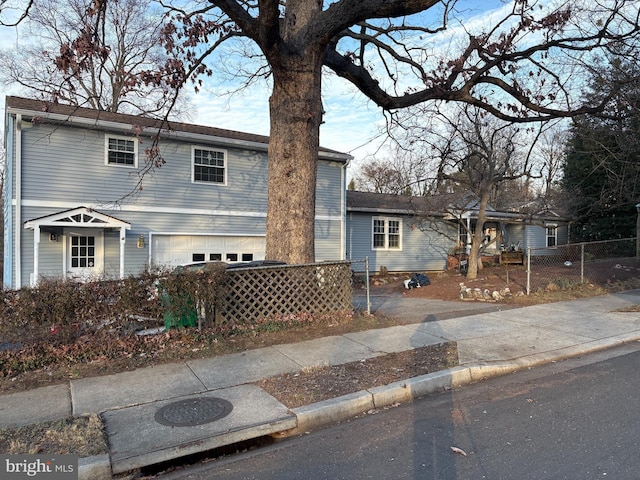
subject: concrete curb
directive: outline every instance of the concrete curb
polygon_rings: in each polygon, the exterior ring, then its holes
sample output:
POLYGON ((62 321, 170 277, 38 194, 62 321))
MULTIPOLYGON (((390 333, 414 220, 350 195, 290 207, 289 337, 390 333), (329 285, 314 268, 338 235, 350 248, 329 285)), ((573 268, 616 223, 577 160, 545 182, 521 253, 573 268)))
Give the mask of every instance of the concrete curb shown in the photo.
POLYGON ((112 474, 109 454, 104 454, 95 456, 80 458, 78 464, 78 480, 112 480, 112 474))
MULTIPOLYGON (((500 362, 493 362, 463 365, 421 376, 412 378, 300 407, 291 410, 298 420, 295 428, 272 435, 279 438, 285 438, 302 434, 318 428, 327 426, 350 419, 374 409, 382 408, 396 404, 409 402, 427 395, 448 390, 494 377, 510 374, 517 371, 538 366, 620 346, 628 343, 640 341, 640 332, 633 332, 583 344, 500 362)), ((79 459, 78 480, 108 480, 113 479, 109 454, 79 459)))
POLYGON ((278 433, 278 437, 283 438, 299 435, 308 431, 350 419, 376 408, 381 408, 400 403, 407 403, 421 397, 490 378, 509 374, 522 370, 582 355, 612 348, 640 340, 640 335, 636 332, 616 336, 583 344, 519 358, 510 361, 481 364, 464 365, 361 391, 290 410, 297 416, 298 424, 296 428, 278 433))
MULTIPOLYGON (((474 381, 471 368, 467 366, 459 366, 453 368, 436 372, 349 394, 298 408, 292 409, 298 420, 298 424, 296 428, 282 432, 278 436, 282 438, 299 435, 313 429, 329 425, 355 417, 370 410, 384 407, 400 403, 406 403, 418 398, 445 390, 449 390, 474 381)), ((508 373, 515 368, 511 366, 508 372, 501 368, 494 371, 508 373)), ((482 367, 486 379, 487 368, 482 367)))

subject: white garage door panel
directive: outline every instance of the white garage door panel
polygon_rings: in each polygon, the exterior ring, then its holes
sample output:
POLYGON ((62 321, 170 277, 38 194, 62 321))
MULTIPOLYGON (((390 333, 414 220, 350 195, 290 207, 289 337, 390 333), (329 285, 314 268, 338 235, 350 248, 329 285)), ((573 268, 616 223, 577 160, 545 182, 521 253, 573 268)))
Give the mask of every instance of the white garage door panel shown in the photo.
POLYGON ((265 242, 265 237, 217 236, 162 235, 153 235, 153 263, 157 265, 175 266, 182 264, 194 262, 194 254, 203 255, 206 261, 220 257, 224 261, 232 261, 236 257, 238 262, 243 260, 243 255, 250 255, 253 260, 264 260, 265 242))

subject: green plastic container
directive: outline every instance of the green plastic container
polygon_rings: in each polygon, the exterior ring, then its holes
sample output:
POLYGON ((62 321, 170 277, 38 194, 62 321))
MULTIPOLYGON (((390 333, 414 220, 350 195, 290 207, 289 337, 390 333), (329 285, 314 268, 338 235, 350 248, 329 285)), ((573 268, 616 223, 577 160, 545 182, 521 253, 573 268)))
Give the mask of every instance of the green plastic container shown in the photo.
POLYGON ((164 317, 166 331, 171 328, 188 327, 193 327, 197 325, 198 316, 196 308, 193 300, 189 298, 185 301, 182 298, 179 304, 184 305, 179 309, 171 308, 173 302, 170 296, 165 292, 163 292, 162 299, 165 310, 164 317))

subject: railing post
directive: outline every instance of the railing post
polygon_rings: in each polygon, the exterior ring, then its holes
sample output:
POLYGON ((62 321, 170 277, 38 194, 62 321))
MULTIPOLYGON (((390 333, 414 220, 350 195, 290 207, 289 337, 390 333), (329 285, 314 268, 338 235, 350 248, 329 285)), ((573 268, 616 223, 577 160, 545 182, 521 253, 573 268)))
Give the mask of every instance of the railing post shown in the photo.
POLYGON ((365 258, 365 276, 366 287, 367 315, 371 315, 370 289, 369 274, 369 260, 368 256, 366 257, 365 258))
POLYGON ((581 267, 580 271, 581 279, 581 284, 584 283, 584 252, 585 242, 581 243, 581 267))
POLYGON ((530 296, 530 285, 531 265, 531 248, 529 245, 527 248, 527 273, 526 290, 526 294, 530 296))

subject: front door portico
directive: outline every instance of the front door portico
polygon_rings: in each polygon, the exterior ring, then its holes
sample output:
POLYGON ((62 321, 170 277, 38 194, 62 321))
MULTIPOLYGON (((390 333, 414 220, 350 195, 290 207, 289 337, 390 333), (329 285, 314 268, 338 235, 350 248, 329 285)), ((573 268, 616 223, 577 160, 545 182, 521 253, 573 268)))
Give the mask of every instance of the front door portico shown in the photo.
POLYGON ((126 237, 126 230, 132 228, 130 224, 111 216, 96 211, 86 207, 79 207, 74 209, 61 212, 27 221, 24 225, 25 229, 34 229, 33 272, 31 276, 31 285, 37 284, 39 276, 40 250, 39 248, 41 232, 48 232, 52 235, 61 235, 66 239, 63 254, 64 273, 65 278, 69 276, 84 281, 98 278, 103 274, 104 258, 104 230, 120 230, 120 279, 124 278, 124 248, 126 237))

